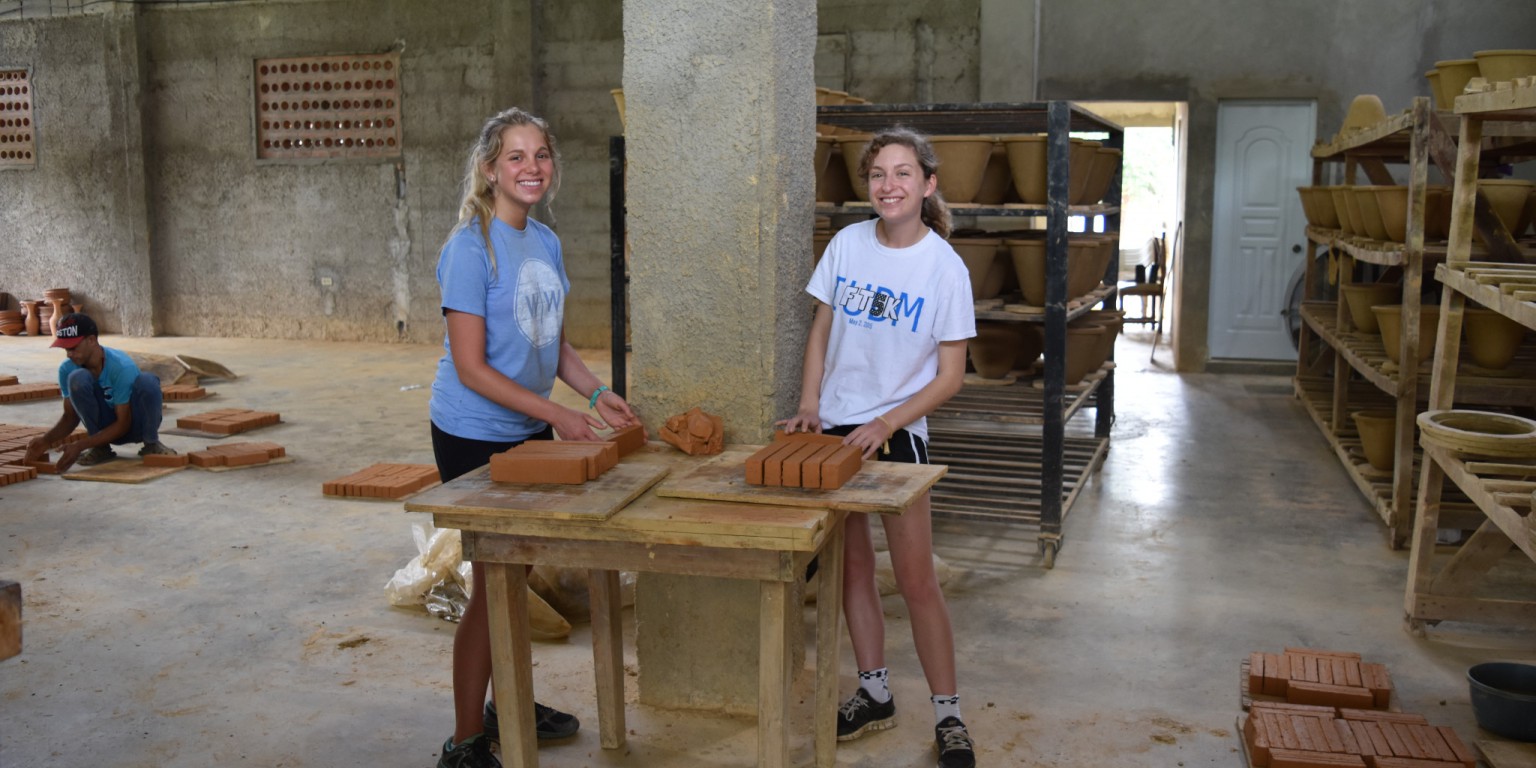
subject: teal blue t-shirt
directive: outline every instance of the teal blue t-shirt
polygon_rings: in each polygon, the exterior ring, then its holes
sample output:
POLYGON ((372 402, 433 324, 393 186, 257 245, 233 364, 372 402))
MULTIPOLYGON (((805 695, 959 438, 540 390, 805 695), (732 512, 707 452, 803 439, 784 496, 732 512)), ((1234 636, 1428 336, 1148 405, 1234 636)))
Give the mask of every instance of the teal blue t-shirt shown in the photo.
MULTIPOLYGON (((131 397, 134 383, 140 372, 135 363, 127 354, 114 349, 103 347, 104 357, 103 368, 98 380, 104 391, 108 402, 114 407, 127 404, 131 397)), ((64 396, 68 397, 67 380, 72 372, 82 368, 66 358, 60 366, 58 375, 61 392, 64 396)))
MULTIPOLYGON (((441 290, 442 309, 470 313, 486 319, 486 361, 496 370, 536 394, 547 398, 553 389, 558 363, 565 297, 569 290, 558 238, 549 228, 531 218, 521 232, 493 217, 489 233, 498 264, 494 281, 478 219, 457 229, 441 250, 436 273, 441 290)), ((508 409, 471 390, 460 381, 453 363, 451 343, 445 332, 445 353, 439 362, 429 407, 432 422, 447 433, 463 438, 499 442, 521 441, 545 429, 545 422, 508 409)))

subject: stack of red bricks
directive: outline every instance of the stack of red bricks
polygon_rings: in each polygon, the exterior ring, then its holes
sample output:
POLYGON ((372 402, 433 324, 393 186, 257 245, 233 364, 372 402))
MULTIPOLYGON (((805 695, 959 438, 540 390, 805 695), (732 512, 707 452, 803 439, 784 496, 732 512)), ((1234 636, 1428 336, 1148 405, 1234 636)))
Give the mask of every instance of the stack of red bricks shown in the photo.
MULTIPOLYGON (((39 474, 56 474, 56 464, 46 456, 29 464, 25 460, 26 448, 32 439, 46 433, 46 429, 27 426, 0 424, 0 471, 7 480, 3 484, 8 484, 34 478, 39 474)), ((71 443, 87 437, 87 433, 82 430, 76 430, 58 443, 56 447, 71 443)))
POLYGON ((1263 768, 1475 768, 1476 758, 1451 727, 1430 725, 1422 715, 1254 701, 1243 724, 1243 734, 1253 766, 1263 768))
POLYGON ((1363 663, 1359 653, 1293 648, 1285 648, 1281 654, 1255 652, 1250 655, 1248 671, 1248 688, 1250 695, 1264 695, 1282 698, 1291 703, 1341 707, 1386 709, 1391 699, 1392 684, 1384 664, 1363 663))
POLYGON ((839 488, 856 474, 862 466, 862 452, 855 447, 843 445, 841 437, 812 433, 786 434, 778 431, 773 442, 753 454, 745 462, 746 483, 754 485, 792 487, 830 490, 839 488))
POLYGON ((34 383, 32 384, 15 384, 0 386, 0 403, 11 403, 63 397, 57 384, 51 383, 34 383))
POLYGON ((32 466, 5 465, 0 467, 0 486, 8 485, 33 479, 37 476, 38 472, 36 468, 32 466))
POLYGON ((645 445, 644 426, 636 425, 613 433, 608 441, 598 442, 531 440, 490 458, 490 475, 493 482, 578 484, 597 479, 606 471, 617 465, 619 459, 645 445))
POLYGON ((144 457, 144 464, 150 466, 165 466, 169 467, 190 465, 202 468, 249 466, 263 464, 286 455, 285 447, 269 442, 241 442, 215 445, 207 449, 186 454, 144 457))
POLYGON ((19 383, 18 377, 14 375, 0 375, 0 386, 13 385, 19 383))
POLYGON ((423 489, 439 481, 439 474, 433 465, 380 463, 370 466, 360 471, 323 484, 323 491, 326 496, 396 499, 423 489))
POLYGON ((180 428, 224 435, 233 434, 281 422, 280 414, 273 412, 264 412, 245 409, 231 408, 211 411, 178 418, 176 425, 180 428))
POLYGON ((207 394, 205 388, 196 385, 184 384, 162 384, 162 395, 164 400, 171 401, 185 401, 203 399, 207 394))

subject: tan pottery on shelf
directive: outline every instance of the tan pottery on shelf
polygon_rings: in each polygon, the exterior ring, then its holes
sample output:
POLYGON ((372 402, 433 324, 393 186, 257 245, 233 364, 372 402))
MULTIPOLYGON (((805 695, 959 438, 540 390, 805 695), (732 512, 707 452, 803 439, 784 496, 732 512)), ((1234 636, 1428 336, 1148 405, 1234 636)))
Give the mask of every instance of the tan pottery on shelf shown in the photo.
MULTIPOLYGON (((1402 307, 1398 304, 1373 306, 1372 310, 1376 315, 1384 347, 1388 359, 1401 365, 1400 355, 1402 312, 1402 307)), ((1433 357, 1437 329, 1439 307, 1433 305, 1421 304, 1419 330, 1418 364, 1433 357)))
POLYGON ((1043 326, 1036 323, 1017 323, 1020 341, 1020 346, 1014 364, 1016 369, 1029 369, 1040 356, 1044 347, 1043 326))
POLYGON ((1439 100, 1451 105, 1448 109, 1454 109, 1454 99, 1463 93, 1468 82, 1473 78, 1481 76, 1479 65, 1476 59, 1437 60, 1435 67, 1439 73, 1438 84, 1441 96, 1439 100))
POLYGON ((1385 232, 1385 239, 1397 243, 1403 243, 1406 239, 1408 202, 1408 187, 1401 185, 1374 186, 1375 203, 1385 232))
POLYGON ((1536 182, 1519 179, 1482 179, 1477 182, 1479 190, 1488 201, 1495 214, 1513 237, 1519 238, 1530 223, 1527 213, 1527 201, 1533 190, 1536 190, 1536 182))
POLYGON ((1005 278, 1005 263, 1002 257, 1003 240, 996 238, 951 238, 950 245, 964 262, 969 272, 973 299, 980 300, 994 298, 1001 292, 1005 278))
POLYGON ((1509 414, 1472 410, 1455 409, 1451 410, 1430 410, 1419 414, 1416 418, 1424 442, 1456 452, 1476 455, 1519 458, 1536 457, 1536 421, 1509 414))
POLYGON ((972 203, 982 184, 983 176, 991 157, 995 140, 989 136, 934 136, 929 138, 939 161, 938 172, 938 184, 941 195, 948 203, 972 203))
POLYGON ((1347 216, 1349 220, 1350 234, 1356 237, 1369 237, 1364 214, 1359 203, 1358 186, 1345 186, 1343 195, 1347 216))
POLYGON ((1474 59, 1478 65, 1480 75, 1491 83, 1511 81, 1521 78, 1536 76, 1536 50, 1528 49, 1499 49, 1474 52, 1474 59))
POLYGON ((1101 310, 1090 312, 1073 321, 1071 326, 1095 326, 1104 328, 1106 332, 1098 338, 1091 364, 1095 370, 1110 359, 1117 339, 1123 329, 1125 313, 1119 310, 1101 310))
POLYGON ((867 179, 859 177, 859 166, 865 151, 873 136, 867 133, 858 133, 837 136, 838 141, 842 154, 849 184, 855 196, 861 201, 869 202, 869 193, 867 179))
POLYGON ((974 202, 981 205, 997 206, 1005 203, 1012 185, 1012 176, 1006 148, 1001 142, 994 142, 987 166, 984 171, 981 184, 974 198, 974 202))
POLYGON ((1101 142, 1072 138, 1070 142, 1069 159, 1069 184, 1068 201, 1070 205, 1080 205, 1087 194, 1088 182, 1097 151, 1102 146, 1101 142))
POLYGON ((814 165, 818 180, 825 171, 829 163, 836 142, 835 138, 829 135, 817 135, 814 159, 814 165))
POLYGON ((1453 198, 1451 187, 1440 185, 1430 185, 1426 190, 1425 235, 1427 240, 1444 240, 1448 238, 1453 198))
POLYGON ((1467 349, 1474 363, 1484 368, 1498 370, 1504 370, 1512 360, 1524 338, 1526 328, 1516 321, 1494 311, 1478 308, 1469 308, 1464 311, 1463 333, 1467 344, 1467 349))
POLYGON ((977 335, 971 339, 968 347, 972 364, 979 376, 988 379, 1000 379, 1007 375, 1014 367, 1021 344, 1019 323, 1000 321, 976 321, 977 335))
POLYGON ((1045 241, 1041 239, 1005 239, 1005 244, 1009 251, 1014 270, 1025 304, 1041 307, 1045 306, 1046 287, 1045 282, 1045 241))
POLYGON ((1400 299, 1402 290, 1400 285, 1393 283, 1356 283, 1341 286, 1341 291, 1350 317, 1355 328, 1364 333, 1380 333, 1376 315, 1372 310, 1373 306, 1391 304, 1400 299))
POLYGON ((1338 211, 1336 210, 1331 187, 1321 186, 1310 188, 1310 194, 1313 199, 1314 212, 1318 215, 1321 228, 1338 229, 1340 225, 1340 219, 1338 211))
POLYGON ((1439 84, 1440 74, 1438 70, 1432 69, 1425 73, 1424 77, 1428 83, 1430 95, 1434 102, 1437 111, 1450 111, 1454 108, 1452 104, 1445 100, 1445 97, 1440 88, 1439 84))
POLYGON ((816 189, 816 201, 840 205, 856 197, 849 180, 849 175, 844 166, 844 161, 840 149, 834 147, 828 158, 827 166, 817 178, 816 189))
POLYGON ((1340 130, 1340 135, 1345 136, 1365 130, 1386 120, 1387 115, 1380 97, 1374 94, 1362 94, 1354 97, 1348 109, 1342 126, 1340 130))
POLYGON ((1046 135, 1012 135, 1001 138, 1006 149, 1015 190, 1025 204, 1042 205, 1047 202, 1046 168, 1047 160, 1046 135))
POLYGON ((1084 196, 1078 204, 1093 205, 1103 201, 1113 183, 1116 174, 1120 171, 1123 152, 1116 148, 1099 147, 1095 152, 1084 196))
POLYGON ((1366 236, 1374 240, 1381 241, 1387 240, 1387 234, 1381 214, 1377 205, 1376 194, 1377 187, 1370 185, 1354 186, 1354 193, 1361 216, 1361 223, 1364 228, 1366 236))
POLYGON ((1064 381, 1067 386, 1077 385, 1089 373, 1099 368, 1103 363, 1097 359, 1101 350, 1104 336, 1110 333, 1110 329, 1101 325, 1089 324, 1085 325, 1069 326, 1066 330, 1066 345, 1064 361, 1064 381))
POLYGON ((1371 409, 1353 412, 1351 416, 1356 426, 1367 461, 1373 468, 1382 471, 1393 470, 1396 435, 1396 411, 1387 409, 1371 409))

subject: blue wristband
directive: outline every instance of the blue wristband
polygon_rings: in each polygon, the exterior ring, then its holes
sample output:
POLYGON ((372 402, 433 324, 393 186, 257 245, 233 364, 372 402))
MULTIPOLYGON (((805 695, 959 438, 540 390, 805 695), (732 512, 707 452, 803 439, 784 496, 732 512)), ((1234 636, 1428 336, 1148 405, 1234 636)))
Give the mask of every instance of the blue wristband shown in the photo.
POLYGON ((595 405, 601 394, 607 391, 610 391, 610 387, 605 385, 601 385, 594 390, 589 400, 589 409, 595 409, 595 405))

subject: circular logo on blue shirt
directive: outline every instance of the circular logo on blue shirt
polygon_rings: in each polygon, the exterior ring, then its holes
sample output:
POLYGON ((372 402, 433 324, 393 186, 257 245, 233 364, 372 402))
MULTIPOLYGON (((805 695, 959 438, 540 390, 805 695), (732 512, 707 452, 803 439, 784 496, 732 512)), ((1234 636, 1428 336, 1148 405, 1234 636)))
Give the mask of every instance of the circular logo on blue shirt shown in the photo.
POLYGON ((516 290, 516 318, 519 329, 535 348, 541 348, 559 340, 562 326, 564 289, 560 277, 548 263, 533 258, 523 262, 518 274, 516 290))

